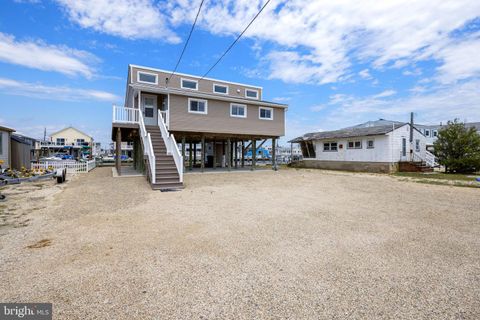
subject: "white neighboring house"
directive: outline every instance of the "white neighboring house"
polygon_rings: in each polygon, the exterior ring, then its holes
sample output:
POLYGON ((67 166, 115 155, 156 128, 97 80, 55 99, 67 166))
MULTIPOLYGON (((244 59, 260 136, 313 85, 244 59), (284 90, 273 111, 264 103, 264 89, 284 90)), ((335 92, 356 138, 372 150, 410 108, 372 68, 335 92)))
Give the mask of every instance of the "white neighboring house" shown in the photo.
POLYGON ((397 171, 400 163, 415 163, 424 167, 428 162, 433 168, 434 164, 433 155, 426 150, 426 138, 418 129, 411 130, 411 124, 385 120, 371 121, 355 126, 333 131, 309 133, 289 141, 293 143, 300 143, 304 160, 297 165, 313 168, 377 172, 390 172, 397 171), (412 133, 412 141, 409 140, 412 133))
POLYGON ((50 135, 50 141, 38 141, 35 148, 41 150, 43 155, 49 155, 53 153, 63 153, 68 154, 76 158, 79 158, 83 155, 91 155, 94 141, 92 137, 85 133, 73 127, 67 127, 50 135))
MULTIPOLYGON (((438 134, 438 132, 442 129, 447 127, 448 126, 441 123, 438 125, 425 125, 415 124, 414 126, 425 135, 426 139, 427 149, 429 150, 433 150, 433 143, 437 140, 438 134)), ((475 128, 478 134, 480 134, 480 122, 469 122, 471 123, 466 122, 464 124, 467 129, 470 128, 475 128)))
POLYGON ((16 131, 12 129, 7 127, 0 126, 0 158, 3 162, 4 163, 0 165, 3 169, 11 167, 11 136, 13 132, 15 132, 16 131))

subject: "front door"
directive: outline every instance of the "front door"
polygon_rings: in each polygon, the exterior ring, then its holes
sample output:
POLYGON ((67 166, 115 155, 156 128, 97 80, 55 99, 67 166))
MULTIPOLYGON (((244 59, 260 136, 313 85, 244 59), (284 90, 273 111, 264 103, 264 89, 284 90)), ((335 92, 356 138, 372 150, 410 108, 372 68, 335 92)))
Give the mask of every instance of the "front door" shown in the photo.
POLYGON ((402 137, 402 147, 401 156, 401 160, 404 161, 406 160, 407 153, 406 146, 406 142, 407 142, 405 137, 402 137))
POLYGON ((158 111, 157 106, 157 97, 153 95, 142 95, 142 110, 144 118, 145 125, 157 125, 157 115, 158 111))

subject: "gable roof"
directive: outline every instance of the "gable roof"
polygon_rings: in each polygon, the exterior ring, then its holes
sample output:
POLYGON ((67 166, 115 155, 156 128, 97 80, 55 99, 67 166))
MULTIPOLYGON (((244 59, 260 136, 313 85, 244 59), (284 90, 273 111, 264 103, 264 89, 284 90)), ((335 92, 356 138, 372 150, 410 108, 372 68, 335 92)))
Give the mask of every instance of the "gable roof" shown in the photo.
POLYGON ((349 138, 367 136, 384 135, 407 124, 408 123, 403 123, 395 125, 384 125, 369 127, 359 127, 355 126, 342 129, 338 130, 321 132, 308 133, 300 137, 293 139, 289 142, 293 143, 297 143, 302 141, 315 140, 330 139, 349 138))
POLYGON ((59 133, 69 129, 72 129, 80 133, 81 134, 86 136, 92 139, 93 141, 93 137, 85 133, 78 129, 73 127, 74 126, 71 126, 64 128, 56 132, 50 134, 50 136, 56 135, 59 134, 59 133))

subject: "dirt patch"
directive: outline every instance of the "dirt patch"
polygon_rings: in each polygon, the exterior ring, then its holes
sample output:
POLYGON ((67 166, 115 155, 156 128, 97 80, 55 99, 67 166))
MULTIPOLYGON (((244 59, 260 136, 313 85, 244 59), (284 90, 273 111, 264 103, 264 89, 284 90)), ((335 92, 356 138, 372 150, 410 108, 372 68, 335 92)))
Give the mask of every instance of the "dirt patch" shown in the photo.
POLYGON ((297 319, 480 319, 480 237, 480 189, 449 187, 398 180, 387 175, 357 174, 316 170, 282 170, 278 172, 228 173, 185 175, 185 190, 165 193, 151 190, 144 178, 114 179, 109 168, 98 168, 51 195, 54 185, 26 194, 46 200, 32 200, 32 204, 17 204, 14 214, 30 220, 28 226, 9 230, 8 236, 0 237, 0 277, 2 281, 0 301, 48 301, 54 304, 55 319, 107 318, 126 319, 297 319), (30 249, 39 239, 54 241, 47 249, 30 249))
POLYGON ((36 249, 46 247, 52 245, 52 240, 48 239, 43 239, 31 245, 29 245, 25 248, 34 249, 36 249))

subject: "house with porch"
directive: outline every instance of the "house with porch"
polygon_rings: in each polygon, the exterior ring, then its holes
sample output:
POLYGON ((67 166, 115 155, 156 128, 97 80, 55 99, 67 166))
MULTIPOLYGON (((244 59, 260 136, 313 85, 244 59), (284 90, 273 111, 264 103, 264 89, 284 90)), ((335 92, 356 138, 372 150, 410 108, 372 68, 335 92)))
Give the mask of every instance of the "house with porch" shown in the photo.
POLYGON ((299 167, 355 171, 378 172, 387 173, 397 171, 431 171, 436 164, 434 155, 426 150, 426 136, 409 123, 405 123, 380 119, 376 121, 370 121, 354 126, 332 131, 308 133, 289 142, 298 143, 301 147, 303 159, 293 165, 299 167))
MULTIPOLYGON (((272 145, 276 145, 276 140, 285 134, 285 117, 287 105, 262 100, 263 92, 262 87, 179 73, 141 66, 129 65, 124 106, 113 106, 112 133, 112 140, 116 141, 116 153, 121 154, 121 141, 133 142, 133 152, 134 166, 137 170, 144 171, 153 189, 183 188, 183 174, 185 170, 193 170, 199 150, 198 169, 203 172, 208 166, 213 170, 222 166, 227 170, 245 166, 245 150, 254 150, 268 140, 272 140, 272 145)), ((118 175, 122 175, 121 162, 117 156, 116 168, 118 175)), ((255 169, 255 159, 251 164, 251 170, 255 169)))
POLYGON ((74 158, 80 158, 87 156, 91 158, 92 154, 93 144, 94 139, 89 135, 76 128, 70 126, 50 134, 50 139, 45 141, 37 141, 36 148, 41 156, 49 156, 60 153, 72 156, 74 158))

